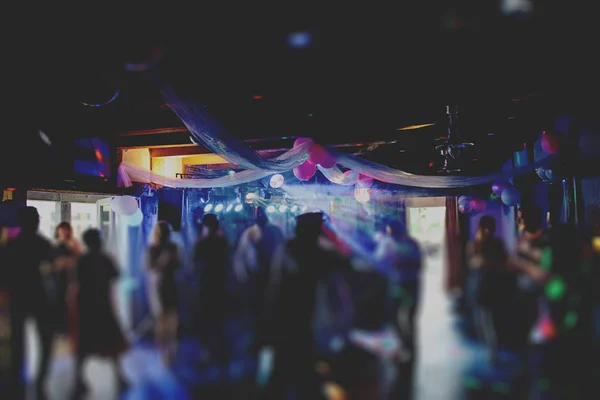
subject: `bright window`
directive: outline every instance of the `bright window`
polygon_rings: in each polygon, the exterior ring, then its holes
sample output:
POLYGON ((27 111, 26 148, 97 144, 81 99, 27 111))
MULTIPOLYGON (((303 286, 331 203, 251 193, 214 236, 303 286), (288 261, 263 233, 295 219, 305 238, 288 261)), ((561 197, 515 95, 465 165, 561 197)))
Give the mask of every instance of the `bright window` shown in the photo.
POLYGON ((83 233, 90 228, 98 228, 98 222, 97 207, 96 203, 70 203, 71 211, 71 222, 73 229, 74 236, 80 240, 83 233))
POLYGON ((39 232, 44 236, 53 241, 56 227, 60 221, 60 207, 59 202, 35 200, 27 200, 27 205, 34 207, 37 209, 40 216, 40 223, 39 232))

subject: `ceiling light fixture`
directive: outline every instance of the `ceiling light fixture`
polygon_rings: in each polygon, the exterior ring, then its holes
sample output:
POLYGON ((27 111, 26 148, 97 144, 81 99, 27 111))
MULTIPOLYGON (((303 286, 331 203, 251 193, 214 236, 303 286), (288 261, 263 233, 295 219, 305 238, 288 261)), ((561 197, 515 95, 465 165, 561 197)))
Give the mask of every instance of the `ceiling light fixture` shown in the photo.
POLYGON ((428 124, 412 125, 396 129, 399 131, 413 130, 420 129, 436 125, 435 123, 426 123, 428 124))

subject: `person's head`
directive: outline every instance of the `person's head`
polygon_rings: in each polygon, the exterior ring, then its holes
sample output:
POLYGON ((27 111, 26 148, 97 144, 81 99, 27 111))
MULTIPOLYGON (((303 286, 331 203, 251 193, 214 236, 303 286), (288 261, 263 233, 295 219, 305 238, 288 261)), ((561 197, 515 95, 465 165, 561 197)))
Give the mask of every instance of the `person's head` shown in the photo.
POLYGON ((220 226, 219 220, 216 214, 209 213, 204 215, 202 221, 205 231, 208 235, 212 235, 216 234, 219 230, 219 226, 220 226))
POLYGON ((520 227, 523 231, 527 232, 532 233, 538 232, 543 226, 543 215, 542 210, 538 206, 532 205, 522 207, 519 211, 520 223, 520 227))
POLYGON ((68 222, 64 221, 60 223, 56 226, 55 233, 55 239, 62 242, 67 241, 71 239, 73 235, 73 230, 71 224, 68 222))
POLYGON ((35 207, 27 206, 26 207, 22 207, 17 210, 16 220, 18 225, 21 229, 21 232, 26 234, 29 233, 36 233, 39 227, 40 219, 37 209, 35 207))
POLYGON ((103 245, 102 236, 101 232, 98 229, 92 228, 85 231, 83 235, 83 241, 86 246, 90 252, 96 252, 101 250, 103 245))
POLYGON ((494 237, 496 230, 496 220, 490 216, 486 215, 481 217, 479 221, 478 232, 479 237, 483 239, 483 238, 494 237))
POLYGON ((154 228, 153 233, 153 238, 155 243, 160 244, 164 244, 169 242, 171 237, 172 229, 171 225, 165 221, 158 221, 154 228))
POLYGON ((306 213, 296 217, 296 222, 295 233, 296 239, 305 242, 312 242, 316 243, 318 239, 322 232, 323 222, 323 213, 306 213))
POLYGON ((407 235, 406 225, 400 221, 396 220, 391 220, 387 222, 386 227, 386 232, 390 235, 396 237, 402 237, 407 235))
POLYGON ((269 221, 265 208, 261 206, 256 206, 254 212, 254 219, 257 224, 261 226, 262 226, 266 225, 269 221))

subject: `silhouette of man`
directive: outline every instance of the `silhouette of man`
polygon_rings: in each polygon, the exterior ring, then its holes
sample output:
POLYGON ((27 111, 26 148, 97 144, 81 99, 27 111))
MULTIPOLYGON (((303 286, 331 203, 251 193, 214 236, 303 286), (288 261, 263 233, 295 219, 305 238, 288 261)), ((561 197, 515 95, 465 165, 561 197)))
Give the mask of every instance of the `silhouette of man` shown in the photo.
POLYGON ((299 399, 318 399, 322 398, 319 380, 315 372, 315 366, 317 351, 313 325, 317 310, 317 287, 320 282, 326 282, 337 271, 341 272, 350 268, 349 262, 336 251, 322 246, 319 240, 322 234, 323 213, 309 213, 298 216, 294 238, 288 241, 275 256, 269 289, 268 303, 270 327, 265 327, 267 342, 273 346, 275 354, 272 376, 267 387, 267 399, 283 399, 290 390, 295 391, 299 399))
POLYGON ((269 280, 271 267, 274 255, 279 248, 283 245, 284 239, 282 231, 276 226, 270 223, 265 209, 260 206, 255 207, 254 217, 255 223, 242 233, 235 256, 234 263, 235 272, 238 278, 249 283, 252 298, 251 305, 255 317, 259 316, 264 306, 265 293, 269 280))
POLYGON ((200 323, 201 327, 200 334, 203 344, 208 346, 211 360, 223 364, 227 363, 227 345, 226 338, 227 332, 226 327, 228 306, 227 279, 229 275, 229 246, 226 238, 219 231, 220 223, 216 214, 205 214, 202 220, 204 231, 203 235, 196 244, 194 260, 200 279, 199 294, 200 316, 200 323))
POLYGON ((37 375, 37 399, 44 398, 44 385, 48 370, 51 354, 54 333, 53 324, 53 304, 55 304, 52 288, 49 284, 52 270, 53 250, 50 242, 38 234, 39 222, 39 215, 35 207, 22 207, 17 212, 17 222, 21 229, 20 234, 13 240, 8 243, 6 250, 7 267, 10 271, 9 278, 9 290, 11 301, 11 334, 13 357, 13 381, 17 387, 14 399, 24 399, 23 371, 24 361, 24 326, 27 318, 34 318, 41 346, 41 358, 37 375))

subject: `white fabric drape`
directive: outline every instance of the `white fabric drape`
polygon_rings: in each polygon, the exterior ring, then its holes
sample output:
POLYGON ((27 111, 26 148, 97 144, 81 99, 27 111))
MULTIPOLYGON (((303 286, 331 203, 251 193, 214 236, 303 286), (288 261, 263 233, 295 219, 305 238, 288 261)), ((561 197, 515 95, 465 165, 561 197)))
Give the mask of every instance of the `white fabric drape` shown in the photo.
MULTIPOLYGON (((290 150, 282 155, 271 159, 263 157, 229 132, 224 126, 211 115, 207 108, 183 96, 160 77, 157 71, 153 71, 152 76, 169 106, 187 127, 192 135, 194 143, 201 144, 234 165, 246 169, 231 176, 209 179, 181 179, 164 177, 128 164, 122 166, 132 181, 151 182, 172 187, 206 188, 232 186, 250 182, 278 172, 289 171, 306 161, 311 146, 307 143, 290 150)), ((450 189, 488 184, 496 180, 502 180, 521 174, 548 163, 549 159, 541 160, 535 164, 497 174, 492 174, 485 176, 439 176, 417 175, 376 163, 359 157, 337 153, 332 149, 327 150, 335 156, 338 164, 354 172, 345 175, 338 167, 327 169, 319 168, 323 175, 332 182, 342 185, 350 185, 355 184, 359 173, 387 183, 411 187, 439 189, 444 188, 450 189)), ((126 178, 120 177, 125 187, 129 183, 126 178)))
MULTIPOLYGON (((151 183, 174 188, 197 188, 202 189, 209 188, 234 186, 249 183, 266 177, 273 174, 273 171, 261 169, 255 170, 244 170, 234 174, 210 179, 197 179, 170 177, 158 174, 150 170, 128 162, 121 162, 118 171, 117 178, 119 187, 128 187, 132 186, 132 181, 143 183, 151 183)), ((293 159, 308 153, 310 146, 309 142, 289 150, 279 156, 274 158, 274 160, 280 160, 293 159)))

